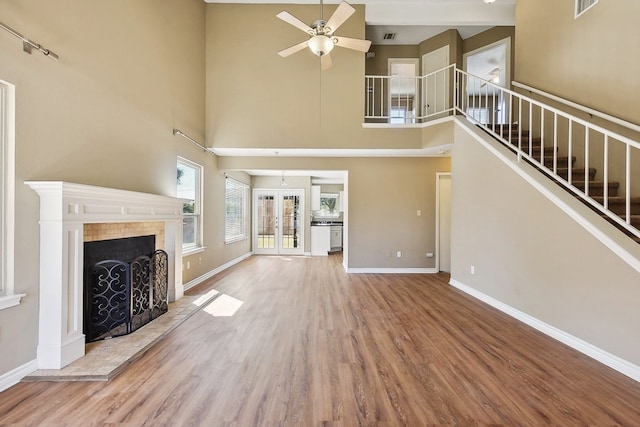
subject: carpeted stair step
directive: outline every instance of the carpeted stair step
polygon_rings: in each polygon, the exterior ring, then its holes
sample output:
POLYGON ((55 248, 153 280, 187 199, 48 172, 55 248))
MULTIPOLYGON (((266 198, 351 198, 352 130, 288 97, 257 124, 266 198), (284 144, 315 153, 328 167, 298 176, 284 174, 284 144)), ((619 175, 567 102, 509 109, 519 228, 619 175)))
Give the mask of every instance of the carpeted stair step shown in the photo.
MULTIPOLYGON (((585 172, 585 168, 572 168, 572 180, 579 179, 583 180, 585 172)), ((557 167, 557 174, 563 178, 568 179, 568 167, 557 167)), ((589 181, 593 181, 595 177, 596 173, 596 168, 589 168, 589 181)))
MULTIPOLYGON (((557 160, 557 164, 558 168, 562 167, 567 165, 568 163, 569 158, 566 156, 558 156, 557 160)), ((549 168, 553 168, 553 160, 554 156, 552 155, 545 155, 544 158, 544 165, 549 168)), ((576 156, 572 156, 572 165, 575 164, 576 160, 576 156)))
MULTIPOLYGON (((622 196, 617 196, 613 197, 608 197, 608 208, 613 212, 619 215, 624 215, 626 210, 626 197, 622 196)), ((634 215, 640 215, 640 197, 632 197, 630 200, 631 214, 634 215)), ((596 196, 592 198, 599 204, 604 205, 604 196, 596 196)))
MULTIPOLYGON (((589 181, 589 197, 604 196, 604 182, 600 181, 589 181)), ((619 182, 610 182, 608 185, 608 192, 609 196, 617 196, 617 191, 619 187, 619 182)), ((584 181, 573 181, 572 185, 582 191, 585 191, 585 185, 584 181)))
MULTIPOLYGON (((540 150, 541 144, 541 138, 537 137, 531 139, 531 142, 528 137, 523 137, 521 146, 523 150, 528 151, 530 147, 534 150, 540 150)), ((519 138, 515 137, 512 137, 511 141, 510 141, 512 145, 518 147, 519 138)), ((545 147, 545 150, 550 150, 551 153, 553 149, 552 147, 545 147)), ((505 139, 509 139, 505 137, 505 139)))

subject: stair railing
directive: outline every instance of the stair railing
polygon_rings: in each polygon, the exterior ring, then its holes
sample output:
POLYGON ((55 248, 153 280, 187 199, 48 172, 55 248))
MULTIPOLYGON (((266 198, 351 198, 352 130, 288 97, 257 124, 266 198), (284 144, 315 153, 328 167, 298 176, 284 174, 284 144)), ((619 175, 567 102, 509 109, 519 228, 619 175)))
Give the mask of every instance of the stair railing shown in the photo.
POLYGON ((624 136, 528 97, 502 87, 495 83, 456 69, 456 111, 463 115, 499 140, 517 154, 518 161, 525 159, 605 216, 635 237, 640 238, 640 232, 637 227, 637 212, 632 211, 632 190, 640 193, 640 143, 624 136), (631 165, 639 165, 634 169, 631 165))
POLYGON ((497 139, 516 154, 518 161, 526 160, 632 236, 640 239, 640 207, 640 198, 631 195, 640 195, 640 143, 632 139, 536 100, 459 69, 454 64, 420 77, 365 75, 365 123, 384 123, 400 127, 420 125, 441 117, 461 114, 497 139))

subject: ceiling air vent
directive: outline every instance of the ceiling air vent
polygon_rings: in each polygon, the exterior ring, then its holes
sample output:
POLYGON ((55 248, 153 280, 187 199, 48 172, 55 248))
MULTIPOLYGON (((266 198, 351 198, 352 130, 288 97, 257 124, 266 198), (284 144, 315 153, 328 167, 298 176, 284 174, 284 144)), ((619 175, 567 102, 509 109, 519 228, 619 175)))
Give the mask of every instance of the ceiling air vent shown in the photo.
POLYGON ((383 38, 383 40, 395 40, 396 36, 397 33, 384 33, 383 38))

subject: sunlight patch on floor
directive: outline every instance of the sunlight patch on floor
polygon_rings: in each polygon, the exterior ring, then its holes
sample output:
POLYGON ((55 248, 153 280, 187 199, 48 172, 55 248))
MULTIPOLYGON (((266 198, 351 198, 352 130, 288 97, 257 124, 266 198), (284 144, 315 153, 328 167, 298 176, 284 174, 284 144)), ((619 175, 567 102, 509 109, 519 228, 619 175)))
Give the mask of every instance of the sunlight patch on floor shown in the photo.
POLYGON ((233 316, 240 307, 244 302, 225 294, 222 294, 203 309, 206 312, 210 314, 215 317, 228 317, 233 316))

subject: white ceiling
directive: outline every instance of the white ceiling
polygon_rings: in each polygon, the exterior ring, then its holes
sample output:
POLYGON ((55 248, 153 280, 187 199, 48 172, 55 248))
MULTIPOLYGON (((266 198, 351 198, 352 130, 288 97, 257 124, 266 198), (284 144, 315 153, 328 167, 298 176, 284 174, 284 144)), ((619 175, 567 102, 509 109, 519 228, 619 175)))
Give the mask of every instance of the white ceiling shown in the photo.
MULTIPOLYGON (((417 44, 431 37, 451 28, 457 29, 463 39, 470 37, 494 26, 510 26, 515 24, 515 0, 496 0, 491 4, 487 4, 482 0, 358 0, 349 2, 350 4, 366 4, 365 20, 366 24, 366 37, 374 44, 417 44), (383 40, 382 36, 386 31, 398 34, 395 40, 383 40)), ((320 4, 320 0, 204 0, 208 3, 292 4, 320 4)), ((340 0, 326 0, 325 4, 338 4, 340 0)))
MULTIPOLYGON (((457 29, 463 40, 495 26, 515 26, 515 0, 496 0, 490 5, 481 0, 355 0, 348 3, 366 5, 365 19, 366 27, 366 38, 374 44, 417 44, 449 29, 457 29), (395 40, 383 40, 383 35, 388 32, 396 33, 395 40)), ((205 0, 206 3, 289 4, 320 4, 320 0, 205 0)), ((376 153, 348 153, 351 155, 375 156, 380 155, 392 156, 396 155, 409 156, 437 156, 448 155, 448 150, 440 148, 431 152, 420 151, 415 153, 385 153, 381 151, 376 153)), ((238 156, 255 155, 272 156, 273 150, 262 150, 247 152, 235 152, 231 149, 213 149, 220 156, 238 156)), ((346 154, 314 153, 300 153, 295 150, 282 150, 281 156, 315 155, 340 157, 346 154)), ((323 171, 287 171, 289 175, 304 175, 323 178, 323 171)), ((266 175, 279 176, 283 171, 252 170, 247 172, 253 175, 266 175)), ((336 179, 335 172, 324 171, 327 179, 336 179)), ((338 4, 341 0, 325 0, 324 4, 338 4)), ((493 62, 493 58, 486 58, 485 61, 493 62)))

